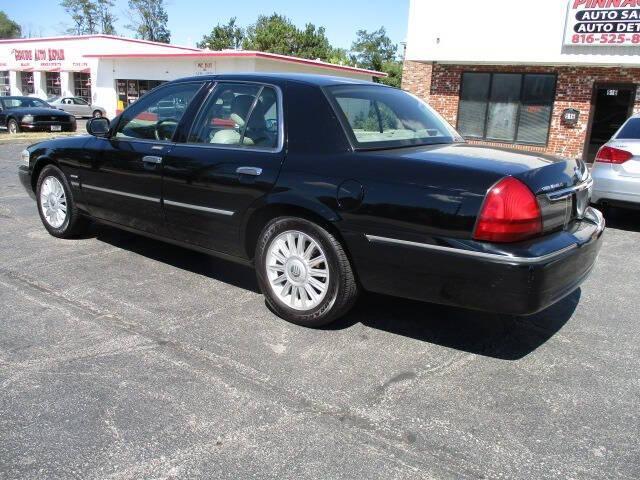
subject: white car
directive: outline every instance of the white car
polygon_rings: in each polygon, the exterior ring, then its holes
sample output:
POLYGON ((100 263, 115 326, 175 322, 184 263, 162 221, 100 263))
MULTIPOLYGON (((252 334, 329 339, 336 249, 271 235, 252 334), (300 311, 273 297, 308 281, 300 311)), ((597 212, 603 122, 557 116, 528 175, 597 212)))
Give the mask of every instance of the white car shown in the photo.
POLYGON ((53 97, 46 100, 55 108, 60 109, 77 117, 91 117, 98 118, 106 115, 106 110, 99 106, 93 105, 89 103, 81 97, 53 97))
POLYGON ((591 172, 594 182, 592 197, 592 202, 602 206, 614 206, 632 208, 640 208, 640 115, 634 115, 626 121, 614 135, 611 140, 601 147, 596 156, 595 162, 591 172))

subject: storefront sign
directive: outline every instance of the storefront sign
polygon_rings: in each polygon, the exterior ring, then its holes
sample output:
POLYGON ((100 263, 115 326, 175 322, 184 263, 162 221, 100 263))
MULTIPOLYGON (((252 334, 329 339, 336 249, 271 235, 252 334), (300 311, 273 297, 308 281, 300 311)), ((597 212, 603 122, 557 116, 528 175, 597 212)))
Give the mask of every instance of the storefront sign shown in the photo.
POLYGON ((215 66, 214 62, 196 62, 195 65, 195 73, 196 75, 200 75, 215 74, 215 66))
POLYGON ((569 108, 562 111, 562 120, 565 125, 573 126, 577 124, 579 119, 580 112, 575 109, 569 108))
POLYGON ((564 45, 577 46, 635 46, 640 47, 640 0, 569 0, 568 5, 567 21, 565 29, 564 45))
POLYGON ((61 61, 65 59, 64 49, 45 49, 40 48, 36 49, 14 49, 11 51, 16 61, 32 60, 41 61, 61 61))

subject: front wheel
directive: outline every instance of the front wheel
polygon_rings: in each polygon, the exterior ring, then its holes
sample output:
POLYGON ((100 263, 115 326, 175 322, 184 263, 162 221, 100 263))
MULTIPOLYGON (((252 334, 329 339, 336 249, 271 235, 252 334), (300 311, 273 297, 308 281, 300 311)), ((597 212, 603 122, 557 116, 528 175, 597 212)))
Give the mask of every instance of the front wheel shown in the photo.
POLYGON ((355 303, 358 293, 358 287, 351 264, 341 244, 329 231, 318 225, 305 219, 290 217, 278 217, 267 224, 260 235, 255 257, 258 282, 268 304, 274 312, 287 321, 309 327, 318 327, 328 324, 346 313, 355 303))
POLYGON ((95 110, 93 113, 93 118, 101 118, 103 116, 101 111, 99 110, 95 110))
POLYGON ((7 129, 10 135, 11 134, 16 134, 20 132, 20 128, 18 122, 14 119, 10 119, 7 123, 7 129))
POLYGON ((63 172, 54 165, 48 165, 41 172, 37 182, 36 195, 40 217, 44 226, 51 235, 60 238, 69 238, 84 232, 89 222, 78 211, 73 198, 70 187, 63 172))

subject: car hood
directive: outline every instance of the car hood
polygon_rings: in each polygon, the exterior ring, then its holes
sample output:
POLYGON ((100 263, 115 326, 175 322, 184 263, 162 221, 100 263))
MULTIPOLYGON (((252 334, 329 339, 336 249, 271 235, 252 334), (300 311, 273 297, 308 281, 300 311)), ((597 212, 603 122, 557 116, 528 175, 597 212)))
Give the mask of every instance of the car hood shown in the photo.
MULTIPOLYGON (((452 167, 459 172, 464 172, 470 175, 477 174, 496 181, 504 176, 513 176, 522 180, 536 193, 546 192, 576 184, 583 180, 586 170, 586 166, 582 161, 538 153, 505 148, 497 148, 461 143, 434 145, 381 151, 376 154, 399 157, 410 164, 434 164, 452 167)), ((428 182, 428 175, 423 180, 428 182)), ((414 181, 419 179, 414 177, 414 181)))

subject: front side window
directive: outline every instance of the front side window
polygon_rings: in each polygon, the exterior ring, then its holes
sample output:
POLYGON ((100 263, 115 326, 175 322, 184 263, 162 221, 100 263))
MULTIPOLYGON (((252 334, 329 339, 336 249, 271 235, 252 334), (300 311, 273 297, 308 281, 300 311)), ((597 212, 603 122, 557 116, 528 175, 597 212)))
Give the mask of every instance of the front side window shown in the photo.
POLYGON ((277 147, 279 136, 279 111, 276 91, 272 87, 250 84, 220 83, 216 87, 199 113, 188 138, 188 143, 200 143, 233 146, 255 147, 272 149, 277 147))
POLYGON ((463 73, 460 93, 458 117, 458 131, 467 138, 522 144, 546 145, 547 141, 555 93, 556 76, 548 74, 534 74, 478 73, 463 73))
POLYGON ((341 85, 326 88, 327 93, 343 117, 348 133, 356 147, 360 149, 385 148, 442 143, 452 143, 459 138, 456 132, 434 111, 423 102, 401 90, 381 86, 359 85, 341 85))
POLYGON ((88 102, 83 99, 78 97, 74 97, 72 100, 72 102, 76 105, 88 106, 88 102))
POLYGON ((196 92, 201 88, 202 83, 182 83, 167 86, 154 92, 138 101, 124 112, 118 124, 115 136, 119 138, 127 138, 153 140, 171 140, 176 129, 185 111, 196 92))

